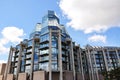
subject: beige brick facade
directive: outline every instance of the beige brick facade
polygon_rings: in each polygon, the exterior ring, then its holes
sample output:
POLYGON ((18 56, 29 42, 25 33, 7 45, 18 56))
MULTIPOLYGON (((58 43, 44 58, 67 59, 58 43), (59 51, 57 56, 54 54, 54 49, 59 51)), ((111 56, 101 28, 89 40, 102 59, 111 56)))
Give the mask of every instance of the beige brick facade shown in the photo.
POLYGON ((3 75, 0 75, 0 80, 3 80, 3 75))
POLYGON ((7 79, 5 80, 13 80, 13 74, 7 74, 7 79))
POLYGON ((3 75, 5 71, 6 65, 6 63, 2 63, 1 65, 0 63, 0 75, 3 75))
POLYGON ((45 80, 45 71, 37 71, 33 73, 33 80, 45 80))
POLYGON ((18 80, 27 80, 27 73, 19 73, 18 80))

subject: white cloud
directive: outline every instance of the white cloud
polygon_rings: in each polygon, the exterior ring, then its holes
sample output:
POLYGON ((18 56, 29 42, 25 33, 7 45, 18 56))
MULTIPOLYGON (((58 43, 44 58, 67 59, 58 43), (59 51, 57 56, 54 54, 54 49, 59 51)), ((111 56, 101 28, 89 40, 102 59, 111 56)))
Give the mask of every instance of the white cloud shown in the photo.
POLYGON ((119 26, 120 26, 120 9, 119 11, 120 5, 120 0, 60 0, 59 7, 60 5, 60 7, 63 12, 63 14, 67 16, 70 20, 71 21, 67 23, 68 25, 77 30, 81 30, 85 32, 86 33, 99 32, 103 32, 107 30, 112 27, 119 26))
POLYGON ((106 36, 102 35, 96 35, 96 34, 88 38, 88 41, 93 42, 99 42, 106 43, 106 36))
POLYGON ((0 60, 0 63, 6 63, 8 62, 4 60, 0 60))
POLYGON ((13 42, 13 43, 22 41, 22 38, 20 38, 24 35, 23 30, 24 29, 20 29, 16 27, 7 27, 3 29, 2 34, 4 38, 5 39, 11 42, 13 42))
POLYGON ((16 27, 6 27, 1 31, 2 37, 1 39, 0 37, 0 54, 4 54, 9 52, 9 49, 11 45, 8 44, 11 43, 16 44, 23 40, 24 33, 23 29, 20 29, 16 27), (6 47, 6 45, 9 45, 9 47, 6 47))

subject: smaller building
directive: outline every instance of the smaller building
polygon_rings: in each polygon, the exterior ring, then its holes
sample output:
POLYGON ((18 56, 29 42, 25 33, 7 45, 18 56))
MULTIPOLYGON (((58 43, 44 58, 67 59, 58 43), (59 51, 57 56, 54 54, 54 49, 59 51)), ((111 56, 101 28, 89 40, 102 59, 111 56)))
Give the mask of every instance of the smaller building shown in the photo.
POLYGON ((83 67, 85 74, 86 77, 87 75, 86 79, 87 78, 90 80, 104 80, 104 76, 103 75, 104 73, 115 69, 120 67, 120 47, 109 47, 111 46, 107 47, 93 46, 87 45, 83 53, 83 58, 84 56, 83 62, 85 65, 83 67))
POLYGON ((3 80, 4 72, 5 74, 6 63, 0 63, 0 80, 3 80))

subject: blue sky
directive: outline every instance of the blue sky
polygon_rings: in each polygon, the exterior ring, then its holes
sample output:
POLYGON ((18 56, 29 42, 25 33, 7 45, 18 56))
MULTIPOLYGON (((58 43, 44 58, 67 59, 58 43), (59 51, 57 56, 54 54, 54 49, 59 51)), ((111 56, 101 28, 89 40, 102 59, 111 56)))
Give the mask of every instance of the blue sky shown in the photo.
POLYGON ((119 9, 120 5, 120 1, 119 0, 105 0, 107 1, 101 0, 95 0, 97 1, 91 0, 91 2, 90 2, 87 0, 0 0, 0 62, 5 62, 7 61, 9 48, 12 44, 13 46, 21 40, 25 38, 28 38, 30 33, 34 28, 36 24, 36 23, 40 23, 43 16, 46 14, 47 10, 54 10, 59 17, 60 21, 60 23, 65 25, 68 32, 74 41, 79 44, 83 47, 87 44, 89 44, 95 46, 120 46, 120 34, 119 36, 120 30, 120 13, 119 9))

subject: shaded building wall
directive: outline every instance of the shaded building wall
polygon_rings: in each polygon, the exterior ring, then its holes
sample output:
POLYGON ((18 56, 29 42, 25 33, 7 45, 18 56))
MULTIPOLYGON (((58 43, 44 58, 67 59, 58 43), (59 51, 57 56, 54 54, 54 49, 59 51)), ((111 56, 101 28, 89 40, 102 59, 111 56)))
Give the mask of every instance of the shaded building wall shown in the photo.
POLYGON ((6 67, 6 63, 1 63, 0 66, 0 80, 3 80, 6 67))
POLYGON ((0 63, 0 75, 3 75, 5 73, 6 63, 2 63, 1 65, 0 63))
POLYGON ((108 71, 109 71, 116 68, 120 66, 120 48, 118 47, 101 47, 97 46, 97 47, 92 46, 88 45, 90 46, 86 46, 85 52, 87 64, 86 71, 87 69, 89 79, 92 80, 103 80, 104 78, 103 74, 101 73, 108 71))

